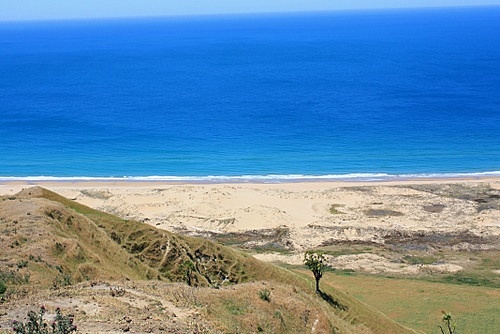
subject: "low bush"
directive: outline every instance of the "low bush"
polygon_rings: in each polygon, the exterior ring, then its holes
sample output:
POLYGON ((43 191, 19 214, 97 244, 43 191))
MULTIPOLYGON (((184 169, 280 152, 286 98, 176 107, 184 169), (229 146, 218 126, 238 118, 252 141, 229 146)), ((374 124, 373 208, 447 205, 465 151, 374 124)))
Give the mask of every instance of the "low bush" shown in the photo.
POLYGON ((6 292, 7 288, 5 284, 1 279, 0 282, 0 295, 2 295, 6 292))
POLYGON ((258 292, 260 299, 264 301, 270 302, 270 294, 271 294, 269 290, 267 289, 263 289, 258 292))
POLYGON ((42 305, 39 312, 32 311, 28 312, 28 321, 24 323, 17 321, 13 321, 13 326, 12 328, 15 333, 26 334, 66 334, 76 332, 77 326, 73 324, 74 319, 73 315, 64 316, 59 308, 56 309, 56 316, 49 326, 43 317, 47 309, 42 305))

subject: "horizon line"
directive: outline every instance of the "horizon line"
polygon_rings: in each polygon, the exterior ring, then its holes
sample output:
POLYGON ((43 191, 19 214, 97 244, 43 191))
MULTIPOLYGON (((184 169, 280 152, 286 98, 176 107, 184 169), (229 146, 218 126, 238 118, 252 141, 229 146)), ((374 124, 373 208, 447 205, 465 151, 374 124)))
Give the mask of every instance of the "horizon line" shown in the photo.
POLYGON ((500 7, 500 4, 470 4, 472 5, 441 6, 425 6, 391 7, 377 7, 355 8, 345 8, 322 10, 302 10, 280 11, 259 11, 237 12, 215 13, 174 14, 155 14, 149 15, 99 16, 77 17, 64 17, 21 19, 0 19, 0 24, 7 23, 54 22, 83 21, 121 20, 146 19, 188 18, 205 17, 218 17, 241 16, 267 15, 321 14, 348 12, 369 12, 392 11, 432 10, 447 9, 485 8, 492 7, 500 7))

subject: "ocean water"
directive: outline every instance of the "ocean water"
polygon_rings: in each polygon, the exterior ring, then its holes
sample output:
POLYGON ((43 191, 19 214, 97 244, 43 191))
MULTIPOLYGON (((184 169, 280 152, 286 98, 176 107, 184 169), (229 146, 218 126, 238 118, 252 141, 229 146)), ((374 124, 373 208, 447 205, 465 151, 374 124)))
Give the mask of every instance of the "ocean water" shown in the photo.
POLYGON ((500 7, 471 8, 335 12, 327 13, 216 16, 142 19, 0 23, 0 179, 63 178, 210 179, 259 179, 271 181, 306 178, 373 178, 500 174, 500 7))

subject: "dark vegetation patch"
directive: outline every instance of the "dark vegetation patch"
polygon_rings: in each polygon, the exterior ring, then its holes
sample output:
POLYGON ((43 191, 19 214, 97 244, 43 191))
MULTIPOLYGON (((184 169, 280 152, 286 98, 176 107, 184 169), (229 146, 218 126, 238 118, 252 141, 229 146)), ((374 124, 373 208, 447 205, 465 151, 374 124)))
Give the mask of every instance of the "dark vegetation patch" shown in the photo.
MULTIPOLYGON (((500 242, 500 238, 496 236, 479 236, 467 230, 451 232, 441 232, 411 231, 392 229, 371 228, 363 229, 358 228, 354 231, 360 236, 359 240, 352 239, 348 240, 340 238, 333 238, 323 241, 319 247, 323 249, 326 247, 334 247, 343 246, 344 248, 356 246, 375 247, 383 245, 392 251, 432 251, 436 249, 440 249, 458 247, 462 250, 491 249, 497 249, 500 242), (366 240, 366 234, 376 237, 379 241, 366 240)), ((312 225, 309 228, 321 229, 341 236, 347 228, 343 227, 327 227, 312 225)))
POLYGON ((447 283, 476 286, 484 286, 496 288, 500 288, 500 284, 486 277, 480 275, 476 275, 468 273, 457 273, 457 274, 445 276, 440 280, 447 283))
POLYGON ((26 284, 29 282, 29 278, 30 278, 29 272, 25 273, 20 272, 19 270, 15 270, 1 269, 0 272, 0 281, 4 283, 5 284, 9 283, 18 285, 21 284, 26 284))
POLYGON ((485 184, 477 185, 453 184, 440 185, 438 184, 429 184, 425 185, 416 185, 404 186, 404 187, 420 191, 428 192, 439 196, 469 201, 477 202, 477 211, 480 212, 486 210, 500 210, 500 190, 496 190, 485 184))
POLYGON ((288 227, 281 227, 271 229, 253 230, 242 232, 220 233, 216 233, 208 231, 199 232, 189 231, 179 231, 180 233, 194 236, 207 238, 225 245, 262 252, 279 252, 286 253, 294 249, 293 245, 290 240, 290 231, 288 227))
MULTIPOLYGON (((331 238, 322 242, 319 246, 319 249, 324 249, 324 247, 340 246, 344 247, 348 247, 363 246, 363 247, 370 246, 380 246, 380 244, 372 241, 360 240, 348 240, 331 238)), ((358 254, 363 253, 363 251, 353 251, 343 254, 337 254, 337 255, 341 255, 358 254)), ((331 255, 335 255, 336 254, 329 254, 331 255)), ((330 251, 325 252, 330 253, 330 251)))
POLYGON ((498 240, 493 239, 476 235, 467 230, 447 233, 438 233, 434 232, 428 233, 421 231, 414 232, 395 230, 388 230, 383 238, 386 244, 396 248, 411 250, 425 250, 430 247, 436 248, 449 247, 455 246, 459 244, 480 245, 497 244, 498 240))
POLYGON ((374 192, 374 188, 371 186, 356 186, 352 187, 346 187, 341 189, 341 190, 352 191, 357 192, 372 193, 374 192))
POLYGON ((329 209, 330 214, 336 215, 337 214, 344 214, 344 212, 340 211, 341 210, 337 209, 343 205, 337 204, 332 204, 329 209))
POLYGON ((401 212, 393 210, 387 209, 369 209, 365 211, 364 210, 365 215, 371 217, 377 217, 396 216, 401 216, 405 215, 401 212))
POLYGON ((83 190, 79 192, 81 193, 81 194, 88 197, 102 200, 106 200, 114 196, 108 191, 90 190, 83 190))
POLYGON ((441 213, 444 209, 447 206, 440 204, 432 204, 430 205, 426 205, 422 207, 424 211, 431 213, 441 213))
POLYGON ((429 265, 437 263, 439 261, 437 257, 431 256, 420 256, 406 255, 401 259, 406 263, 412 265, 429 265))

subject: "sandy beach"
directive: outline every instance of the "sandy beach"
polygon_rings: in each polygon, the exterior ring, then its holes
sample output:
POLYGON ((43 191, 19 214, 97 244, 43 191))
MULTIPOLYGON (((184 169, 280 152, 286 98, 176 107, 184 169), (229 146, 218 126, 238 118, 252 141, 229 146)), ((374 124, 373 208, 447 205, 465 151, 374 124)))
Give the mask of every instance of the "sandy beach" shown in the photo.
MULTIPOLYGON (((384 244, 391 235, 405 235, 438 233, 442 234, 465 233, 483 238, 500 236, 500 214, 498 207, 500 188, 500 178, 478 179, 429 179, 379 182, 307 182, 268 184, 225 183, 221 184, 167 184, 159 182, 135 182, 127 181, 105 182, 86 181, 76 182, 32 182, 18 181, 0 182, 0 195, 12 195, 25 188, 39 185, 85 205, 128 219, 143 221, 160 228, 179 233, 205 237, 250 233, 244 244, 249 247, 270 242, 289 250, 300 251, 337 242, 356 242, 384 244)), ((499 246, 489 244, 473 246, 494 248, 499 246)), ((454 247, 461 247, 459 242, 454 247)))

